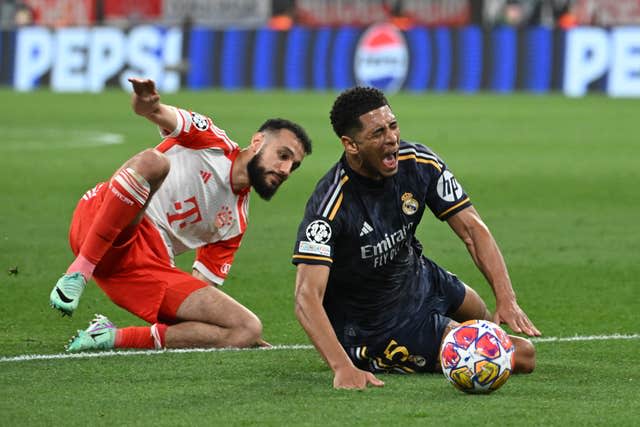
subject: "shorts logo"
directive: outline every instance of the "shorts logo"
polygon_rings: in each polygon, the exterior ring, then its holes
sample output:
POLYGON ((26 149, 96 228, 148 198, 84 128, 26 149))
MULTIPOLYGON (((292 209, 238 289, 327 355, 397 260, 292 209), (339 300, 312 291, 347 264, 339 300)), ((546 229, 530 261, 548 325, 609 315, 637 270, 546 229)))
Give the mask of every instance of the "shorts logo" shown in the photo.
POLYGON ((228 274, 230 270, 231 266, 231 264, 227 263, 225 263, 221 266, 220 271, 224 274, 228 274))
POLYGON ((408 361, 420 367, 422 367, 426 366, 426 360, 423 356, 417 355, 409 355, 408 357, 408 361))
POLYGON ((332 232, 330 225, 326 221, 322 220, 315 220, 307 226, 305 233, 307 238, 310 242, 323 244, 328 242, 330 240, 332 232))
POLYGON ((191 113, 191 118, 194 125, 198 130, 203 131, 207 130, 209 126, 209 123, 206 117, 194 112, 191 113))
POLYGON ((438 180, 436 189, 438 194, 440 198, 448 202, 453 202, 460 199, 462 196, 463 192, 462 188, 456 180, 454 176, 450 172, 445 170, 438 180))
POLYGON ((415 198, 413 198, 413 193, 404 193, 401 198, 403 202, 402 207, 403 212, 407 215, 412 215, 416 213, 419 207, 419 204, 415 198))

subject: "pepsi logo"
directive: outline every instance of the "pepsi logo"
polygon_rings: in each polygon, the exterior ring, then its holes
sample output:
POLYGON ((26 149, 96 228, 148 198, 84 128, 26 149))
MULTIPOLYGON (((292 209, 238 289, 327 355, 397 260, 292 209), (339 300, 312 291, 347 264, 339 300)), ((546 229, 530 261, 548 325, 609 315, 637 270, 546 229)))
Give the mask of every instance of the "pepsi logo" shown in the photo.
POLYGON ((409 63, 409 52, 403 35, 394 25, 387 23, 373 25, 368 28, 361 37, 356 48, 354 64, 355 75, 358 85, 375 87, 387 93, 394 92, 401 88, 407 76, 409 63))

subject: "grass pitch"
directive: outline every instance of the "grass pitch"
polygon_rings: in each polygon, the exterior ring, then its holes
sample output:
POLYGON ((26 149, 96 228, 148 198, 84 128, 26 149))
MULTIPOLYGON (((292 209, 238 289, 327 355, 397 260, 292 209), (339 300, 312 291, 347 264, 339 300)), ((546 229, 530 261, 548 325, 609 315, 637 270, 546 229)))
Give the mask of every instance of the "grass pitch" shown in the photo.
MULTIPOLYGON (((154 126, 131 113, 127 93, 116 91, 95 95, 66 95, 41 92, 22 94, 0 90, 0 302, 0 380, 2 425, 86 424, 107 425, 371 425, 407 424, 482 425, 633 425, 639 412, 638 383, 640 242, 637 220, 640 209, 640 143, 639 102, 593 96, 578 100, 555 96, 435 95, 400 94, 389 98, 405 139, 427 144, 444 158, 495 235, 503 251, 520 304, 547 337, 624 335, 632 338, 538 342, 538 367, 532 375, 512 377, 500 391, 488 396, 467 396, 452 388, 441 375, 381 375, 386 388, 355 392, 331 390, 332 374, 314 350, 306 348, 117 356, 81 359, 15 360, 15 356, 59 354, 68 338, 99 312, 107 315, 120 326, 144 323, 115 306, 94 285, 88 287, 74 316, 62 319, 48 307, 49 290, 72 259, 66 238, 70 216, 79 197, 96 182, 105 179, 129 156, 160 141, 154 126)), ((164 101, 208 114, 242 147, 266 117, 283 116, 304 124, 314 141, 314 152, 270 203, 252 198, 249 228, 224 289, 262 317, 267 341, 281 345, 309 344, 293 314, 294 267, 289 262, 297 227, 307 198, 319 178, 337 160, 341 149, 329 126, 328 115, 335 93, 185 92, 164 96, 164 101)), ((418 232, 426 254, 473 286, 493 307, 492 293, 461 244, 446 225, 426 215, 418 232)), ((189 269, 192 255, 180 256, 179 266, 189 269)))

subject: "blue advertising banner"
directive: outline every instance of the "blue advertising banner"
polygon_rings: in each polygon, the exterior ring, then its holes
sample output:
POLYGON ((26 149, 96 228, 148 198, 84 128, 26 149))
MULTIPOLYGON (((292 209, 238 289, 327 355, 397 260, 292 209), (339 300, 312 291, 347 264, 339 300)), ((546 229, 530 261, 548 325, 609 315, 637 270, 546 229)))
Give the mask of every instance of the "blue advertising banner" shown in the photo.
POLYGON ((442 28, 444 27, 434 29, 434 36, 436 47, 434 58, 435 60, 435 79, 433 85, 426 88, 437 91, 444 91, 449 90, 452 73, 453 50, 451 32, 448 28, 442 28))
POLYGON ((190 40, 188 52, 188 57, 191 62, 187 73, 186 80, 187 86, 193 89, 205 89, 214 85, 214 73, 212 72, 218 64, 215 57, 211 51, 211 46, 214 46, 218 38, 216 33, 205 28, 193 28, 190 34, 190 40))
POLYGON ((284 67, 284 86, 291 90, 299 90, 306 89, 309 85, 309 69, 308 65, 311 55, 308 47, 310 44, 311 33, 308 29, 301 27, 294 27, 288 34, 285 48, 284 67))
POLYGON ((255 30, 236 28, 217 30, 206 27, 194 27, 185 32, 179 28, 164 28, 156 26, 139 26, 126 31, 113 27, 75 27, 52 30, 44 27, 25 27, 13 32, 0 32, 0 83, 25 91, 48 85, 55 91, 101 91, 106 86, 119 85, 127 90, 126 78, 132 76, 145 76, 155 79, 160 90, 168 92, 184 87, 196 90, 211 88, 267 90, 281 88, 289 90, 341 90, 357 84, 375 86, 390 93, 399 90, 418 92, 457 91, 467 93, 490 91, 498 93, 563 91, 567 96, 582 96, 588 92, 603 91, 612 96, 640 96, 640 27, 619 27, 615 28, 578 27, 565 32, 542 27, 519 29, 504 27, 485 29, 475 26, 456 28, 439 27, 433 28, 415 27, 403 32, 387 22, 364 29, 351 27, 313 29, 297 26, 288 31, 277 31, 266 28, 255 30))
POLYGON ((523 77, 523 87, 532 92, 539 93, 543 93, 549 91, 551 87, 552 62, 553 56, 551 53, 553 44, 552 33, 549 29, 542 27, 537 28, 533 28, 525 32, 523 48, 525 52, 524 59, 524 66, 522 71, 523 77))
POLYGON ((510 27, 501 27, 492 32, 490 36, 491 42, 491 54, 490 72, 491 78, 489 83, 491 90, 502 93, 507 93, 513 91, 515 87, 517 71, 517 35, 515 30, 510 27))
POLYGON ((15 49, 15 33, 8 31, 0 31, 0 85, 11 85, 13 81, 13 59, 15 55, 14 51, 15 49))

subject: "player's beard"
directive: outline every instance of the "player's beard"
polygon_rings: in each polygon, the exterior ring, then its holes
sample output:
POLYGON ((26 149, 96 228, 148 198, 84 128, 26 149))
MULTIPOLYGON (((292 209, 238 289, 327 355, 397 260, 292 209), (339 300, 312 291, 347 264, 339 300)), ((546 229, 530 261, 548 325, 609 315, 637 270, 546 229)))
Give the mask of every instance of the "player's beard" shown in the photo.
POLYGON ((260 197, 265 200, 270 200, 277 190, 280 184, 272 185, 267 181, 267 175, 268 173, 265 168, 261 165, 262 153, 258 152, 249 162, 247 166, 250 181, 252 186, 260 197))

